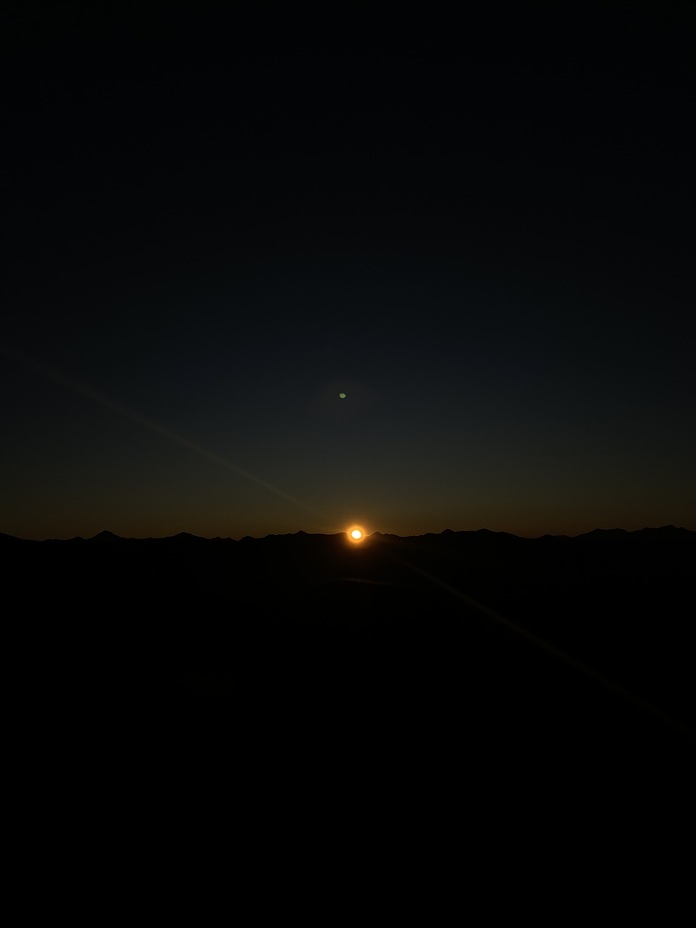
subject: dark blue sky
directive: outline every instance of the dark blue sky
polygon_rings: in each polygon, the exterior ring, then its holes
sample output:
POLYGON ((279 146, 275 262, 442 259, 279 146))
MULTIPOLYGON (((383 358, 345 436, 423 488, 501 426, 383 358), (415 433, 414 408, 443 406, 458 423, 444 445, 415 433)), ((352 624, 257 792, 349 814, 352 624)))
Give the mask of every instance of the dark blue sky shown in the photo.
POLYGON ((651 10, 607 3, 596 16, 542 4, 494 7, 486 20, 379 21, 356 13, 351 21, 276 19, 262 6, 253 22, 185 5, 56 9, 38 4, 12 18, 5 61, 10 168, 5 175, 5 308, 0 328, 3 434, 0 530, 26 537, 89 535, 106 528, 124 535, 231 535, 341 530, 350 522, 397 534, 486 527, 530 535, 673 523, 696 529, 694 321, 694 145, 688 117, 693 88, 694 15, 686 4, 651 10))

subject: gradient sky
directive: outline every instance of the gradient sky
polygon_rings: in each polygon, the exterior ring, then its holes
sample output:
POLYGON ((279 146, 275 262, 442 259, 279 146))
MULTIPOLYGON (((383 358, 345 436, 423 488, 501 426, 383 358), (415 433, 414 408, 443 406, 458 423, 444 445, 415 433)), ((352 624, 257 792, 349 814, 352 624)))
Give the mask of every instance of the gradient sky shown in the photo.
POLYGON ((291 9, 282 21, 261 3, 247 20, 184 4, 121 4, 22 4, 4 33, 5 142, 3 307, 0 325, 1 435, 0 531, 29 538, 90 536, 105 528, 124 536, 159 536, 185 531, 206 536, 339 531, 351 523, 399 535, 486 527, 526 535, 673 524, 696 530, 696 401, 695 150, 692 120, 696 18, 693 5, 604 4, 592 15, 565 4, 489 4, 477 18, 410 20, 291 9))

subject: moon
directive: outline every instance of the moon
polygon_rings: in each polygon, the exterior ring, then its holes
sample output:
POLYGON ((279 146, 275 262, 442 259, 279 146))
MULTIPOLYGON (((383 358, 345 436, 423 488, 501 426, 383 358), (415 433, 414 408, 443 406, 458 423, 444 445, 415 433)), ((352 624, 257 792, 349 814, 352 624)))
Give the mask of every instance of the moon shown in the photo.
POLYGON ((345 399, 347 395, 347 394, 343 392, 341 392, 338 394, 341 399, 345 399))

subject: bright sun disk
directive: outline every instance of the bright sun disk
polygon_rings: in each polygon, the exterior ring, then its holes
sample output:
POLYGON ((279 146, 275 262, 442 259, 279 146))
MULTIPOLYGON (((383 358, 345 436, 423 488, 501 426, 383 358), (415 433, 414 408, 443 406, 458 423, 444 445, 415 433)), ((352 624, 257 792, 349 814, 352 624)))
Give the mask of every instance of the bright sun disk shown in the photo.
POLYGON ((357 544, 363 541, 365 536, 364 530, 358 526, 352 526, 347 532, 348 539, 353 543, 357 544))

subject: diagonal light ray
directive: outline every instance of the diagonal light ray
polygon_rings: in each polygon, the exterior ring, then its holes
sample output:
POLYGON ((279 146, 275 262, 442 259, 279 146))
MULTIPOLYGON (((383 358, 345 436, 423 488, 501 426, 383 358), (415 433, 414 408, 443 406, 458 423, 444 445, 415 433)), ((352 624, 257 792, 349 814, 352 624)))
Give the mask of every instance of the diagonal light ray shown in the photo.
POLYGON ((133 410, 119 402, 93 389, 80 381, 71 378, 16 349, 9 349, 5 346, 0 345, 0 349, 6 355, 17 358, 27 367, 80 395, 87 398, 127 419, 137 423, 181 446, 196 453, 293 504, 315 514, 319 514, 317 510, 269 482, 241 468, 226 458, 212 452, 175 431, 133 410))
POLYGON ((643 712, 653 717, 688 741, 696 741, 696 733, 688 726, 611 678, 576 658, 566 651, 554 645, 523 626, 504 617, 496 611, 472 598, 460 590, 407 560, 387 548, 389 555, 395 560, 498 625, 513 635, 525 640, 552 658, 570 667, 596 684, 611 692, 620 699, 631 704, 643 712))

